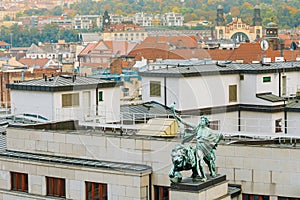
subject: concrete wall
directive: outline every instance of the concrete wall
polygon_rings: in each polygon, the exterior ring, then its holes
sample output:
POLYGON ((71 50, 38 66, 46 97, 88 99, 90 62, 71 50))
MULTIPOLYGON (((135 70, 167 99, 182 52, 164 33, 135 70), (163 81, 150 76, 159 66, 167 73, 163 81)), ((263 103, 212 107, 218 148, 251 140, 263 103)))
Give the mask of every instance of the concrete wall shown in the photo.
MULTIPOLYGON (((173 147, 180 142, 178 138, 170 139, 156 138, 148 139, 130 136, 107 136, 100 134, 91 134, 91 132, 84 134, 70 134, 64 133, 33 130, 25 130, 9 128, 7 134, 7 145, 8 149, 18 150, 57 155, 106 160, 125 162, 132 162, 146 164, 153 168, 152 181, 152 185, 169 186, 170 184, 168 173, 172 166, 170 154, 173 147)), ((234 145, 220 144, 216 152, 217 156, 216 164, 218 173, 225 174, 230 183, 241 184, 243 193, 290 197, 300 197, 300 148, 287 145, 259 146, 234 145)), ((187 171, 182 175, 189 176, 191 172, 187 171)), ((1 170, 16 168, 6 168, 1 170)))
POLYGON ((15 90, 11 90, 11 98, 12 110, 12 114, 21 114, 26 113, 37 114, 45 117, 50 120, 54 119, 54 106, 50 106, 54 104, 53 93, 46 92, 32 91, 15 90))

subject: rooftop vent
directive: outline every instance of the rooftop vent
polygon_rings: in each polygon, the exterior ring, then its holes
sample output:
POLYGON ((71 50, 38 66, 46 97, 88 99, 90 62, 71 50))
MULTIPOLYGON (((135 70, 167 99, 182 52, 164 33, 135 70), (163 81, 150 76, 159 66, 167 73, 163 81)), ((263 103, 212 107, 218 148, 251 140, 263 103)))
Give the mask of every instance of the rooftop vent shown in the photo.
POLYGON ((60 75, 60 77, 67 79, 72 79, 72 76, 70 75, 60 75))

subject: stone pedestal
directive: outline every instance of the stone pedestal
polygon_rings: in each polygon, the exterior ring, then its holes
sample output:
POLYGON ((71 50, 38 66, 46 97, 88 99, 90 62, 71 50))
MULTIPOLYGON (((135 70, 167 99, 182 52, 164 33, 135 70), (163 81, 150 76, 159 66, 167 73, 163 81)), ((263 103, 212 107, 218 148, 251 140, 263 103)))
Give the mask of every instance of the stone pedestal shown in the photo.
POLYGON ((217 175, 217 176, 213 178, 207 175, 208 179, 206 182, 198 181, 193 181, 192 178, 186 178, 181 181, 183 182, 177 183, 171 183, 170 195, 170 199, 173 200, 180 200, 184 199, 195 200, 211 200, 215 199, 222 200, 229 200, 231 199, 229 194, 228 193, 228 182, 226 179, 226 175, 217 175))

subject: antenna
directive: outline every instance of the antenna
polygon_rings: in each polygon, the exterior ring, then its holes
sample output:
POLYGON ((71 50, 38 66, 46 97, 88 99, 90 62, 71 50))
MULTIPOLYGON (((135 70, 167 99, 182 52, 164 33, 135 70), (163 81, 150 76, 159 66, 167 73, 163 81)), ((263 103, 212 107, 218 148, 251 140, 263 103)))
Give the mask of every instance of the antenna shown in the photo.
POLYGON ((294 58, 294 51, 296 50, 297 46, 295 42, 293 42, 291 43, 292 57, 292 66, 293 68, 294 58))

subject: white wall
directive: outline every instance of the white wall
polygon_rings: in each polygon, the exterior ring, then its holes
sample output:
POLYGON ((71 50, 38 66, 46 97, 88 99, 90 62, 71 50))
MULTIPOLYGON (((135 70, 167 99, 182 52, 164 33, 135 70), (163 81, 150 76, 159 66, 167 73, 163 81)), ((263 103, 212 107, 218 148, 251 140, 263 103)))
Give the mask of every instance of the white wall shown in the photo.
POLYGON ((12 110, 12 114, 21 114, 25 113, 38 114, 45 117, 50 120, 54 119, 54 111, 53 106, 52 106, 54 101, 53 97, 53 93, 36 91, 11 90, 11 98, 12 110))
MULTIPOLYGON (((175 102, 175 108, 179 110, 185 110, 217 106, 221 106, 234 104, 238 103, 239 99, 239 93, 237 92, 237 98, 238 98, 237 102, 229 102, 229 85, 237 85, 237 91, 239 90, 239 80, 237 75, 218 75, 214 76, 192 77, 173 78, 167 77, 167 101, 168 107, 171 103, 175 102)), ((142 95, 143 101, 156 101, 164 104, 164 77, 142 77, 142 95), (150 81, 161 81, 161 97, 150 97, 150 81)))
POLYGON ((271 93, 278 96, 279 94, 279 74, 277 73, 271 73, 269 74, 257 74, 256 77, 256 84, 257 88, 256 89, 256 93, 260 93, 273 92, 271 93), (263 82, 263 77, 271 77, 271 82, 263 82))
POLYGON ((53 118, 53 120, 57 121, 73 119, 84 120, 85 116, 91 113, 94 115, 96 111, 96 96, 95 98, 96 93, 96 89, 90 89, 88 90, 77 90, 71 91, 55 92, 54 95, 53 108, 55 112, 55 114, 53 118), (80 106, 63 108, 62 105, 62 94, 72 94, 74 93, 79 93, 79 105, 80 106), (91 96, 90 97, 90 103, 91 107, 89 108, 85 108, 82 106, 87 104, 83 103, 83 92, 85 91, 89 91, 91 96), (87 112, 90 110, 92 112, 87 112))
POLYGON ((287 133, 290 135, 295 135, 299 137, 300 135, 300 123, 299 125, 300 120, 300 116, 299 112, 288 112, 287 115, 287 133))
MULTIPOLYGON (((257 89, 256 74, 243 74, 244 76, 244 80, 240 80, 240 91, 239 89, 240 95, 240 102, 244 104, 254 104, 258 102, 256 101, 259 101, 256 96, 257 91, 255 90, 257 89)), ((266 103, 266 101, 262 101, 261 99, 260 103, 266 103)))
POLYGON ((237 75, 213 75, 215 76, 192 77, 179 79, 179 101, 180 99, 179 106, 179 110, 186 110, 190 109, 211 107, 218 106, 222 106, 236 104, 239 102, 239 80, 237 75), (237 85, 237 102, 229 102, 229 85, 237 85))
POLYGON ((286 76, 287 84, 286 83, 287 91, 287 95, 289 96, 291 94, 296 94, 297 90, 300 89, 300 83, 299 72, 285 72, 287 73, 282 73, 282 76, 286 76))
POLYGON ((119 121, 120 119, 120 104, 121 92, 120 87, 115 87, 113 88, 102 88, 104 89, 99 88, 98 91, 103 91, 103 101, 99 101, 98 104, 99 111, 98 115, 105 115, 106 117, 106 121, 100 121, 106 123, 119 121))
MULTIPOLYGON (((96 93, 96 89, 90 89, 88 90, 79 90, 59 92, 44 92, 34 91, 12 90, 11 95, 12 110, 13 114, 20 114, 25 113, 38 114, 45 117, 50 120, 57 121, 68 120, 72 119, 79 120, 85 120, 89 117, 94 119, 96 116, 96 99, 98 100, 98 97, 96 93), (62 105, 62 94, 70 94, 73 93, 79 93, 79 106, 63 108, 62 105), (84 103, 83 92, 90 92, 90 103, 84 103), (90 104, 90 107, 83 107, 90 104)), ((119 121, 120 117, 120 87, 116 87, 112 88, 107 88, 99 89, 99 91, 103 91, 103 101, 98 102, 99 110, 99 114, 103 119, 107 119, 101 122, 112 122, 119 121)))
POLYGON ((279 132, 275 134, 284 134, 284 113, 282 112, 274 113, 256 112, 246 111, 242 111, 241 114, 241 131, 244 132, 251 132, 257 134, 255 135, 264 134, 270 134, 275 133, 275 125, 275 120, 280 119, 282 119, 282 132, 279 132))

